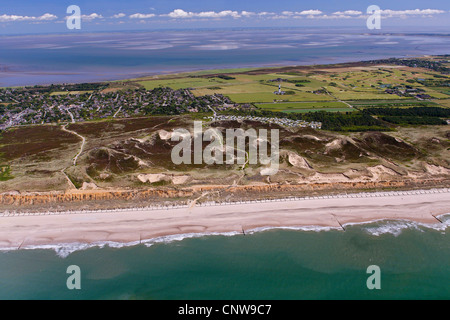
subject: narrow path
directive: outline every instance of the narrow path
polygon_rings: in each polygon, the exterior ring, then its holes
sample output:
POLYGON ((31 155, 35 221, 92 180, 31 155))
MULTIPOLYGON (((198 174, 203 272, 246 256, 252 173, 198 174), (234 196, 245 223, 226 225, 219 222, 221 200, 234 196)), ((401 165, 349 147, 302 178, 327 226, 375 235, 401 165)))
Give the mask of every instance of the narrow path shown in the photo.
MULTIPOLYGON (((86 139, 82 136, 76 132, 74 131, 69 130, 66 128, 68 124, 66 124, 62 126, 62 130, 69 133, 73 134, 81 138, 82 140, 82 142, 79 153, 74 157, 73 162, 73 166, 76 166, 77 161, 79 156, 80 156, 83 151, 86 139)), ((77 188, 65 172, 68 168, 68 167, 61 169, 60 173, 61 172, 63 174, 67 181, 70 187, 71 188, 76 190, 77 188)))
POLYGON ((65 170, 68 168, 63 168, 60 172, 63 174, 68 182, 68 183, 71 187, 71 188, 75 190, 77 189, 76 187, 65 172, 65 170))
POLYGON ((81 144, 79 153, 74 157, 73 162, 73 166, 76 166, 78 158, 81 154, 83 151, 86 140, 87 139, 76 132, 71 130, 69 130, 66 128, 68 124, 65 124, 62 128, 62 130, 75 135, 82 139, 82 144, 81 144))
POLYGON ((75 123, 75 120, 73 115, 70 110, 71 109, 67 109, 67 111, 69 114, 71 118, 71 123, 75 123))

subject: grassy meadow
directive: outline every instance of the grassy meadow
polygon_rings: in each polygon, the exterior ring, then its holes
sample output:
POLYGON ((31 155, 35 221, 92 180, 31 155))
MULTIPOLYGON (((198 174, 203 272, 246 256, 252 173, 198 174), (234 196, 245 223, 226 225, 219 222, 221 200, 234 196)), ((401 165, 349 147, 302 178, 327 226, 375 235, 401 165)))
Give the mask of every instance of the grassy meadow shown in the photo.
POLYGON ((147 89, 153 89, 159 87, 170 87, 174 89, 190 89, 195 96, 219 94, 227 96, 236 103, 242 104, 247 103, 266 110, 298 113, 319 111, 342 112, 349 112, 368 107, 378 106, 401 107, 448 105, 450 89, 444 86, 430 86, 425 83, 442 79, 439 73, 428 70, 399 66, 360 66, 341 68, 329 68, 325 67, 315 72, 275 72, 269 68, 266 72, 255 72, 255 69, 240 69, 205 71, 186 74, 164 76, 132 80, 147 89), (422 90, 421 94, 427 94, 432 98, 425 100, 419 100, 414 97, 402 96, 386 93, 385 89, 406 86, 422 90), (273 94, 278 90, 279 83, 287 94, 281 95, 273 94))

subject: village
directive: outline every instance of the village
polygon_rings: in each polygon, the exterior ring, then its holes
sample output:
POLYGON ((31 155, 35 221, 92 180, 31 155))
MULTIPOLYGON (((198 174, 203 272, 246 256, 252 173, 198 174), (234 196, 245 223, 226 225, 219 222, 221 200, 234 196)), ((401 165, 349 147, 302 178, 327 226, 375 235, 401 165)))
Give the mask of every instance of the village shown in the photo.
POLYGON ((7 89, 0 89, 0 130, 22 125, 70 122, 70 123, 111 118, 126 118, 153 115, 176 115, 186 113, 210 112, 209 106, 221 107, 226 106, 235 106, 229 98, 219 94, 208 96, 195 97, 190 91, 185 89, 175 90, 168 88, 158 88, 151 90, 140 89, 112 92, 96 91, 86 92, 71 91, 50 93, 36 90, 21 88, 7 89))
MULTIPOLYGON (((174 90, 170 88, 163 87, 150 90, 141 89, 114 91, 110 92, 103 90, 77 91, 68 91, 68 87, 57 85, 55 89, 52 85, 52 93, 48 87, 38 88, 10 88, 0 89, 0 130, 5 130, 9 128, 24 125, 34 125, 54 123, 72 123, 113 118, 127 118, 152 115, 176 115, 188 113, 214 112, 214 116, 209 118, 218 121, 234 120, 239 121, 247 120, 270 124, 275 124, 285 127, 310 127, 316 129, 321 129, 323 123, 317 122, 309 122, 302 120, 293 120, 285 118, 225 115, 217 115, 217 111, 247 110, 255 108, 248 104, 235 104, 229 97, 219 94, 203 96, 194 96, 189 89, 174 90)), ((284 94, 280 87, 276 94, 284 94)))

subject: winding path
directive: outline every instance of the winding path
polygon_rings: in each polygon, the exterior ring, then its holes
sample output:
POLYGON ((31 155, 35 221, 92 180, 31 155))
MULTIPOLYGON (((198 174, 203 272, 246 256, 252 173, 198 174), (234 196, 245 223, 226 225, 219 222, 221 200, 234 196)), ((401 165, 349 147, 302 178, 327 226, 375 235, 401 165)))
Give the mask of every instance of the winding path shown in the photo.
POLYGON ((73 158, 73 166, 76 166, 77 162, 77 161, 79 157, 83 151, 86 140, 87 139, 76 132, 71 130, 69 130, 66 128, 68 124, 65 124, 62 128, 63 131, 73 134, 77 136, 82 139, 82 144, 81 144, 79 153, 73 158))

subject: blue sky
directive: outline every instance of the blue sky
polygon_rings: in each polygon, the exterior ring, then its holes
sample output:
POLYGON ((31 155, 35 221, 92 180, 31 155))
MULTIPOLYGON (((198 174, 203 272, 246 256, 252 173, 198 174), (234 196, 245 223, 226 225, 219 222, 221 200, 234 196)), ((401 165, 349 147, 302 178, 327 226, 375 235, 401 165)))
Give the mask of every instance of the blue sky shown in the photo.
POLYGON ((408 0, 369 0, 318 0, 312 1, 290 0, 165 0, 68 0, 2 0, 0 4, 0 34, 55 33, 70 32, 171 29, 186 28, 262 27, 309 26, 352 26, 356 28, 365 29, 367 16, 366 11, 369 5, 378 5, 382 10, 382 25, 386 28, 393 27, 414 28, 410 31, 420 31, 424 28, 433 28, 446 31, 450 26, 450 0, 430 0, 426 1, 408 0), (69 5, 79 5, 82 16, 82 30, 70 31, 66 28, 66 10, 69 5))

